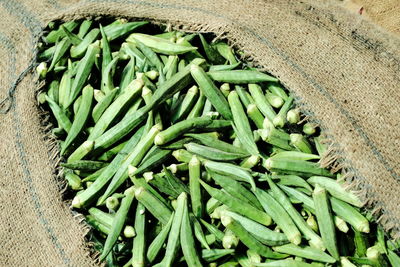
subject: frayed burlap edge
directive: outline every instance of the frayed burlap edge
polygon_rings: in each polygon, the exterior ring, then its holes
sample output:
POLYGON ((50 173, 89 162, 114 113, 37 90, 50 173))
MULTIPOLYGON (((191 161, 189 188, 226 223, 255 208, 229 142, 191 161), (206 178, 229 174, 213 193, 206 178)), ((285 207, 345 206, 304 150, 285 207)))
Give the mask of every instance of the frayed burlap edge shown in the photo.
POLYGON ((395 228, 395 224, 391 216, 384 211, 384 206, 378 201, 373 201, 366 196, 374 194, 370 191, 369 186, 364 177, 359 174, 352 166, 351 162, 346 157, 343 149, 340 144, 335 141, 333 137, 329 134, 329 130, 318 120, 311 115, 309 110, 307 110, 301 107, 302 102, 298 100, 296 102, 304 114, 308 114, 308 121, 318 124, 321 129, 322 143, 327 147, 319 162, 322 168, 330 168, 333 173, 339 173, 341 174, 338 180, 346 190, 350 191, 360 198, 363 204, 363 208, 371 214, 374 221, 381 225, 385 231, 386 236, 394 240, 400 240, 400 229, 395 228))

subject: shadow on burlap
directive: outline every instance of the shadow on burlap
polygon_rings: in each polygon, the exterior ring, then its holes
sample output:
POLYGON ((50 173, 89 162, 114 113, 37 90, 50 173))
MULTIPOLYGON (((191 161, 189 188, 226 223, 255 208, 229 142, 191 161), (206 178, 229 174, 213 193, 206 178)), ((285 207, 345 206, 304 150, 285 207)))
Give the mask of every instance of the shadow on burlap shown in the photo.
POLYGON ((295 94, 298 103, 312 121, 319 122, 325 133, 331 150, 322 163, 346 170, 345 179, 349 187, 357 192, 375 214, 377 219, 396 237, 400 237, 400 145, 400 106, 400 40, 382 29, 336 5, 336 1, 317 5, 310 0, 296 1, 254 1, 238 0, 234 1, 114 0, 62 1, 17 0, 0 2, 0 85, 0 99, 4 98, 0 118, 0 132, 2 139, 0 147, 0 221, 0 264, 6 266, 90 266, 94 264, 84 239, 85 229, 62 198, 63 185, 55 177, 58 160, 58 146, 46 133, 44 118, 36 104, 35 95, 39 86, 29 68, 34 62, 35 48, 43 29, 49 21, 57 19, 65 20, 106 15, 120 17, 137 18, 169 23, 183 30, 213 32, 221 38, 228 38, 233 45, 244 51, 247 58, 279 78, 284 85, 295 94))

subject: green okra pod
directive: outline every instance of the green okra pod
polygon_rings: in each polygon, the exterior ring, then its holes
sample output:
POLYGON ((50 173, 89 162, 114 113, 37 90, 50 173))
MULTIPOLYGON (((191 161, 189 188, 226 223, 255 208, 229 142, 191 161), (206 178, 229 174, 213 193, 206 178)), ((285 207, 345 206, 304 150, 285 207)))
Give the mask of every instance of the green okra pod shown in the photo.
POLYGON ((320 232, 323 241, 327 249, 332 256, 337 260, 339 260, 339 255, 336 236, 335 227, 332 214, 329 200, 327 194, 326 190, 317 184, 314 189, 313 196, 314 204, 320 232))
POLYGON ((236 221, 231 217, 227 214, 223 214, 221 218, 222 224, 237 235, 241 241, 243 243, 250 249, 265 257, 270 258, 277 259, 284 258, 287 256, 284 254, 282 254, 274 252, 268 247, 264 245, 246 231, 241 224, 236 221))
POLYGON ((281 108, 278 113, 273 120, 273 124, 277 127, 281 127, 281 128, 285 125, 287 116, 287 113, 292 105, 294 98, 291 96, 289 96, 286 100, 284 104, 281 108))
POLYGON ((81 104, 75 117, 75 119, 72 124, 69 132, 64 143, 62 145, 61 154, 64 154, 66 150, 80 133, 84 127, 86 123, 89 116, 90 110, 92 104, 93 98, 93 89, 94 88, 89 85, 82 89, 82 99, 81 104))
POLYGON ((206 97, 200 90, 199 96, 196 103, 195 104, 187 116, 187 119, 195 118, 200 116, 203 110, 206 101, 206 97))
POLYGON ((225 98, 222 93, 215 85, 208 75, 205 72, 202 68, 196 65, 192 65, 191 70, 191 74, 198 85, 201 91, 207 98, 215 108, 224 118, 228 120, 232 119, 232 114, 228 102, 225 98))
POLYGON ((275 180, 278 180, 278 183, 281 185, 292 186, 302 187, 310 192, 314 191, 313 190, 309 184, 302 178, 300 176, 294 175, 272 175, 271 178, 275 180))
POLYGON ((225 71, 211 71, 207 73, 213 80, 220 82, 225 82, 237 84, 246 84, 263 82, 268 81, 277 81, 277 79, 269 75, 253 70, 229 70, 225 71))
POLYGON ((81 91, 85 82, 88 78, 91 72, 95 59, 96 55, 99 53, 100 49, 98 40, 92 44, 89 45, 86 51, 85 55, 78 64, 77 68, 77 72, 74 80, 72 84, 70 92, 68 101, 66 101, 64 108, 69 107, 77 97, 81 91))
POLYGON ((232 70, 236 68, 240 65, 239 61, 238 63, 227 65, 211 65, 209 69, 210 72, 217 71, 225 71, 232 70))
POLYGON ((298 160, 313 160, 320 159, 320 156, 313 154, 306 153, 297 151, 282 151, 272 155, 271 158, 275 158, 274 159, 278 158, 298 160))
POLYGON ((154 141, 155 144, 159 146, 167 143, 173 140, 186 132, 195 128, 200 128, 209 124, 213 121, 210 117, 200 117, 198 118, 194 118, 179 122, 171 126, 157 135, 154 141))
POLYGON ((249 84, 248 87, 251 94, 254 100, 256 105, 258 108, 263 114, 263 115, 267 117, 270 122, 272 123, 276 115, 276 114, 272 107, 268 102, 265 97, 260 86, 256 84, 249 84))
POLYGON ((98 28, 94 28, 96 29, 92 29, 89 33, 88 32, 79 44, 71 47, 70 52, 72 58, 78 58, 83 56, 90 45, 91 44, 95 41, 100 33, 100 31, 98 28))
POLYGON ((189 267, 194 267, 192 266, 198 267, 202 266, 199 256, 196 250, 195 243, 193 237, 193 231, 192 226, 189 215, 188 207, 186 202, 184 206, 183 209, 183 216, 180 229, 180 241, 183 254, 185 258, 186 262, 189 267))
POLYGON ((236 64, 237 62, 237 61, 233 52, 233 50, 227 43, 223 42, 220 42, 212 44, 212 47, 216 49, 219 54, 224 58, 231 64, 236 64))
POLYGON ((264 166, 271 171, 276 171, 284 173, 292 173, 290 172, 306 174, 310 176, 315 175, 320 175, 328 177, 334 177, 329 171, 325 169, 320 167, 318 163, 316 163, 300 160, 293 160, 270 158, 266 160, 264 166))
POLYGON ((200 219, 202 224, 204 225, 208 232, 214 235, 220 241, 222 241, 224 235, 225 234, 214 225, 207 222, 202 219, 200 219))
POLYGON ((240 141, 248 151, 250 153, 255 155, 259 154, 257 146, 254 140, 252 131, 247 117, 244 111, 238 95, 236 91, 232 91, 228 97, 228 101, 232 112, 233 120, 235 126, 234 128, 240 141))
POLYGON ((176 198, 180 193, 185 192, 189 192, 189 190, 185 184, 171 173, 167 173, 169 172, 169 170, 165 170, 167 171, 159 174, 157 174, 153 175, 152 173, 144 174, 143 175, 148 183, 157 188, 159 191, 164 193, 171 197, 176 198))
POLYGON ((133 99, 139 95, 143 87, 143 82, 140 80, 133 80, 128 86, 123 93, 119 95, 103 113, 98 120, 95 125, 93 130, 89 136, 89 140, 94 140, 102 135, 107 129, 111 123, 120 113, 123 109, 125 105, 126 105, 133 99))
POLYGON ((92 20, 83 20, 79 28, 79 31, 77 35, 79 38, 83 38, 87 33, 90 29, 91 26, 93 22, 92 20))
POLYGON ((105 152, 101 154, 98 158, 99 160, 104 161, 109 161, 122 150, 125 145, 126 145, 127 141, 126 141, 119 144, 105 152))
POLYGON ((131 187, 124 192, 125 196, 122 200, 121 205, 117 212, 112 224, 110 233, 107 237, 102 254, 100 255, 100 259, 103 260, 108 254, 112 250, 113 246, 117 240, 121 232, 127 216, 127 214, 133 201, 134 197, 134 189, 135 188, 131 187))
POLYGON ((62 166, 66 168, 74 170, 89 171, 95 171, 100 169, 108 165, 109 163, 102 162, 98 161, 86 160, 80 160, 76 161, 68 163, 61 163, 61 167, 62 166))
POLYGON ((163 71, 164 66, 157 54, 150 48, 141 42, 136 40, 136 44, 137 46, 143 54, 148 60, 157 70, 157 71, 161 72, 162 69, 163 71))
POLYGON ((67 37, 74 46, 79 45, 79 43, 83 40, 80 37, 74 34, 65 27, 62 25, 60 25, 60 27, 64 32, 67 37))
POLYGON ((68 184, 71 188, 73 190, 78 190, 82 189, 82 181, 79 176, 70 171, 68 171, 64 174, 66 181, 67 179, 68 184))
POLYGON ((251 191, 250 191, 239 182, 232 179, 231 177, 219 174, 216 172, 209 169, 207 169, 207 170, 210 175, 216 182, 218 184, 225 190, 230 194, 247 203, 252 205, 257 208, 261 210, 263 210, 262 206, 260 203, 251 191))
POLYGON ((201 256, 204 261, 209 262, 213 262, 223 257, 234 253, 236 251, 233 249, 210 249, 212 250, 203 249, 201 252, 201 256))
POLYGON ((167 224, 168 221, 172 213, 172 211, 166 206, 156 197, 149 192, 144 188, 140 187, 135 189, 135 196, 138 200, 141 203, 148 209, 151 214, 163 224, 167 224))
POLYGON ((151 128, 149 132, 144 134, 140 141, 136 144, 135 148, 130 151, 126 156, 119 168, 116 172, 106 190, 104 194, 98 199, 97 204, 99 205, 103 203, 108 196, 115 192, 128 177, 128 168, 130 165, 137 166, 141 161, 145 155, 145 154, 151 147, 155 137, 159 131, 159 127, 160 126, 156 125, 151 128))
POLYGON ((65 54, 71 45, 71 41, 67 38, 65 37, 58 42, 56 43, 54 52, 52 56, 52 60, 48 69, 48 73, 49 72, 52 70, 65 54))
MULTIPOLYGON (((56 43, 57 40, 66 36, 65 32, 63 31, 61 27, 60 27, 56 30, 54 30, 49 33, 45 38, 45 41, 48 43, 56 43)), ((74 30, 79 24, 77 21, 70 21, 62 24, 64 27, 70 31, 74 30)))
POLYGON ((285 102, 289 97, 285 91, 279 84, 275 82, 270 82, 272 83, 268 83, 267 88, 269 91, 276 95, 281 97, 285 102))
POLYGON ((345 190, 336 180, 322 176, 312 176, 306 181, 314 186, 319 185, 327 190, 330 194, 338 199, 339 199, 357 207, 362 207, 362 203, 358 197, 352 193, 345 190))
POLYGON ((148 247, 146 257, 148 262, 150 263, 154 262, 154 261, 161 250, 163 245, 167 239, 168 235, 170 231, 174 216, 174 213, 172 213, 167 223, 168 224, 165 224, 160 232, 154 239, 150 244, 148 247))
POLYGON ((299 134, 290 134, 290 138, 291 146, 292 144, 295 148, 304 153, 312 153, 312 149, 311 145, 303 135, 299 134))
POLYGON ((189 152, 200 156, 200 157, 212 160, 221 161, 230 161, 235 160, 242 159, 246 157, 247 156, 240 153, 238 153, 226 152, 215 148, 201 145, 194 143, 191 142, 184 145, 184 146, 189 152))
POLYGON ((101 91, 103 91, 105 93, 111 92, 115 87, 114 88, 113 77, 113 68, 114 70, 116 66, 121 57, 117 56, 113 58, 102 70, 101 87, 101 91))
POLYGON ((136 61, 135 57, 130 57, 130 59, 128 63, 124 68, 121 75, 121 80, 119 86, 119 88, 123 91, 129 84, 134 78, 136 73, 135 69, 136 61))
POLYGON ((224 63, 225 59, 221 56, 215 48, 209 44, 202 34, 199 34, 200 39, 205 53, 208 60, 211 62, 216 64, 220 64, 224 63))
POLYGON ((143 127, 132 136, 128 142, 120 152, 111 162, 95 181, 91 186, 78 195, 74 197, 72 202, 72 206, 78 208, 85 206, 93 200, 93 199, 98 193, 109 181, 117 171, 122 163, 127 154, 130 150, 134 148, 139 141, 143 131, 143 127))
POLYGON ((115 24, 111 24, 105 27, 104 26, 104 31, 109 41, 111 41, 124 36, 129 33, 135 30, 135 29, 145 25, 149 23, 145 21, 134 21, 136 22, 121 23, 115 24))
POLYGON ((272 248, 276 251, 282 253, 288 254, 305 258, 317 261, 320 261, 330 263, 334 263, 336 260, 332 257, 326 253, 318 249, 306 246, 299 246, 292 244, 288 244, 280 246, 279 246, 272 248))
POLYGON ((46 95, 45 98, 57 121, 60 127, 64 129, 67 133, 69 132, 72 126, 72 124, 71 122, 65 113, 53 99, 46 95))
POLYGON ((132 252, 132 258, 131 262, 133 267, 141 267, 145 266, 146 256, 146 210, 143 204, 139 203, 136 208, 135 219, 135 223, 134 227, 136 231, 136 235, 133 241, 132 252))
POLYGON ((261 113, 258 109, 256 105, 252 103, 250 103, 247 107, 247 114, 257 127, 258 129, 262 129, 264 128, 263 123, 265 119, 261 113))
POLYGON ((282 245, 286 244, 290 242, 284 233, 278 233, 280 232, 273 231, 266 227, 256 222, 238 214, 230 211, 223 211, 227 214, 242 225, 245 230, 247 231, 263 244, 270 246, 275 246, 282 245))
POLYGON ((296 124, 300 122, 300 113, 299 109, 295 108, 296 109, 292 109, 287 112, 286 117, 287 121, 291 124, 296 124))
POLYGON ((69 157, 68 156, 67 163, 72 163, 80 160, 86 156, 86 155, 92 151, 94 146, 94 142, 89 140, 84 142, 83 142, 81 146, 79 146, 69 157))
POLYGON ((202 133, 196 134, 192 133, 188 133, 184 136, 188 136, 193 138, 199 141, 204 145, 208 145, 222 151, 238 154, 242 154, 245 156, 249 156, 248 152, 244 150, 234 146, 231 144, 220 140, 207 134, 200 134, 202 133))
POLYGON ((331 197, 330 199, 333 212, 339 217, 341 218, 351 225, 356 229, 361 232, 368 233, 370 232, 370 228, 368 220, 356 209, 350 205, 345 202, 335 198, 336 197, 331 197))
POLYGON ((284 208, 298 228, 303 234, 307 240, 310 240, 310 244, 319 249, 324 250, 325 248, 322 240, 306 223, 302 217, 299 213, 290 202, 288 198, 274 182, 268 177, 266 177, 268 183, 271 189, 273 198, 284 208))
POLYGON ((202 162, 206 168, 211 169, 211 170, 224 175, 228 175, 237 180, 246 182, 250 184, 253 191, 255 190, 256 186, 253 178, 247 170, 233 164, 229 163, 215 162, 216 161, 206 160, 202 162))
POLYGON ((197 157, 194 155, 190 161, 189 164, 189 182, 190 196, 192 208, 194 214, 197 218, 201 218, 203 211, 200 182, 199 184, 201 173, 201 164, 197 157))
POLYGON ((200 223, 193 213, 190 213, 190 220, 192 225, 193 223, 193 229, 194 235, 199 242, 200 242, 201 246, 207 249, 211 249, 208 243, 207 244, 207 240, 201 225, 200 223))
POLYGON ((170 55, 174 55, 183 54, 197 49, 196 47, 181 45, 172 42, 168 40, 162 38, 144 34, 138 33, 132 33, 127 39, 128 42, 136 43, 134 42, 138 41, 149 47, 155 51, 155 52, 170 55))
POLYGON ((172 223, 170 232, 167 243, 165 255, 161 263, 164 266, 172 266, 172 262, 174 261, 180 242, 180 228, 181 228, 184 211, 187 204, 187 193, 181 193, 177 199, 177 206, 172 223))
POLYGON ((249 204, 243 203, 240 199, 218 190, 208 185, 202 181, 200 182, 207 192, 213 197, 230 208, 233 211, 249 218, 255 221, 267 226, 271 224, 271 217, 265 213, 256 208, 249 204))
POLYGON ((196 101, 197 100, 198 88, 197 86, 192 86, 192 87, 188 89, 187 93, 181 103, 174 112, 172 116, 171 121, 174 123, 180 120, 186 116, 188 115, 196 101))
POLYGON ((270 195, 266 192, 259 189, 257 189, 255 193, 260 202, 267 214, 269 214, 273 220, 283 231, 287 237, 289 241, 297 245, 301 243, 301 234, 297 228, 295 224, 289 215, 281 205, 270 195))

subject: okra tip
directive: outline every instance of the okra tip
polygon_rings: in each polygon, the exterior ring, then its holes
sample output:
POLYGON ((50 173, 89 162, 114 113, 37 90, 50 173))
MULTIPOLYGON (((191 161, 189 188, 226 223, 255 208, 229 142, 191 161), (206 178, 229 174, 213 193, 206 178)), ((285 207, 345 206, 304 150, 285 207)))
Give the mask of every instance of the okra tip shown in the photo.
POLYGON ((165 137, 164 139, 163 135, 159 134, 157 134, 154 139, 154 144, 157 145, 163 145, 165 142, 165 137))
POLYGON ((358 226, 358 230, 361 232, 368 233, 370 232, 370 229, 368 221, 367 221, 360 223, 360 225, 358 226))
POLYGON ((374 246, 367 248, 366 254, 367 258, 373 260, 378 259, 380 254, 379 250, 374 246))
POLYGON ((46 101, 46 93, 42 92, 38 95, 38 100, 40 104, 44 104, 46 101))
POLYGON ((135 188, 134 192, 136 197, 140 196, 145 190, 145 188, 141 186, 136 188, 135 188))
POLYGON ((310 246, 312 246, 313 247, 321 250, 324 251, 326 250, 326 248, 321 238, 318 237, 318 238, 311 239, 309 242, 310 246))
POLYGON ((299 232, 297 233, 296 234, 291 236, 290 241, 291 242, 296 245, 299 245, 301 243, 301 239, 302 239, 301 235, 299 232))
POLYGON ((48 70, 47 65, 47 63, 46 62, 42 62, 37 66, 36 70, 40 78, 44 79, 46 76, 48 70))
POLYGON ((292 143, 296 143, 301 141, 303 137, 301 134, 290 134, 290 139, 292 143))
POLYGON ((335 224, 336 226, 341 232, 346 233, 349 231, 349 228, 346 222, 342 219, 338 217, 335 217, 335 224))
POLYGON ((144 174, 143 172, 143 177, 147 183, 148 182, 150 181, 154 178, 153 176, 153 172, 145 172, 144 174))
POLYGON ((285 123, 285 119, 281 116, 277 115, 273 120, 273 124, 277 127, 283 128, 281 127, 283 127, 285 123))
POLYGON ((150 90, 147 86, 143 86, 142 92, 141 96, 144 98, 149 95, 151 96, 152 94, 151 88, 150 90))
POLYGON ((194 154, 189 162, 189 167, 196 166, 197 166, 201 163, 200 162, 197 156, 195 155, 194 154))
POLYGON ((254 112, 255 112, 255 111, 257 108, 258 107, 254 104, 252 103, 248 105, 247 108, 247 113, 250 114, 254 112))
POLYGON ((187 198, 187 193, 186 192, 182 192, 182 194, 181 192, 177 199, 178 201, 181 200, 186 200, 187 198))
POLYGON ((131 165, 129 165, 128 168, 128 174, 131 178, 132 177, 136 174, 137 168, 131 165))
POLYGON ((81 208, 83 203, 81 201, 79 197, 79 195, 78 195, 74 197, 72 201, 72 207, 77 208, 81 208))
POLYGON ((131 196, 135 194, 135 188, 136 190, 135 186, 132 186, 130 187, 124 191, 124 195, 127 196, 131 196))
POLYGON ((172 172, 171 173, 175 174, 178 170, 178 168, 176 164, 174 163, 172 164, 168 167, 166 168, 168 169, 172 172))
POLYGON ((313 194, 317 195, 320 194, 324 193, 326 192, 325 188, 324 188, 318 184, 315 184, 315 186, 313 194))
POLYGON ((267 169, 270 170, 272 166, 272 159, 269 158, 267 159, 263 162, 263 166, 267 169))
POLYGON ((106 199, 106 206, 109 210, 114 211, 118 208, 119 204, 120 204, 118 198, 114 197, 115 196, 111 196, 106 199))
POLYGON ((134 227, 133 227, 129 225, 127 225, 124 229, 123 233, 126 238, 132 238, 136 236, 136 233, 134 227))
POLYGON ((292 124, 297 124, 300 120, 300 113, 299 109, 292 109, 287 112, 287 121, 292 124))
POLYGON ((190 70, 191 72, 193 71, 197 71, 201 68, 200 67, 194 64, 191 64, 190 70))
POLYGON ((226 227, 233 222, 233 221, 232 217, 227 214, 224 212, 222 212, 221 217, 221 223, 226 227))

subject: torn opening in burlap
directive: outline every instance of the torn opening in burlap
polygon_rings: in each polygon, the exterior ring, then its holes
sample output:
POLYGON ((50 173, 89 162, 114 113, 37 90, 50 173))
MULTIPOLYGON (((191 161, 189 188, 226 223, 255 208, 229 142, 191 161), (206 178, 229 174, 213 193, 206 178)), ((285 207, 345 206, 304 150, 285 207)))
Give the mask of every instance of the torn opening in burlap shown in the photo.
POLYGON ((151 20, 170 24, 182 30, 213 32, 219 38, 226 38, 237 48, 243 51, 247 59, 276 76, 296 97, 298 104, 310 120, 319 123, 323 129, 330 148, 322 164, 344 169, 347 174, 343 177, 349 189, 355 190, 373 212, 380 223, 396 237, 400 236, 400 199, 399 120, 400 81, 400 41, 397 37, 338 6, 336 1, 316 4, 312 1, 172 1, 96 0, 86 1, 21 1, 1 1, 0 40, 1 65, 0 71, 2 110, 7 112, 0 116, 2 143, 0 147, 1 184, 0 205, 2 209, 0 237, 0 260, 5 266, 14 265, 89 266, 94 264, 84 239, 86 229, 73 214, 63 199, 61 182, 54 178, 58 164, 58 148, 54 140, 49 138, 43 125, 48 125, 37 106, 35 95, 38 86, 34 83, 35 77, 30 71, 35 61, 36 46, 48 22, 56 19, 67 20, 89 17, 109 16, 151 20))

